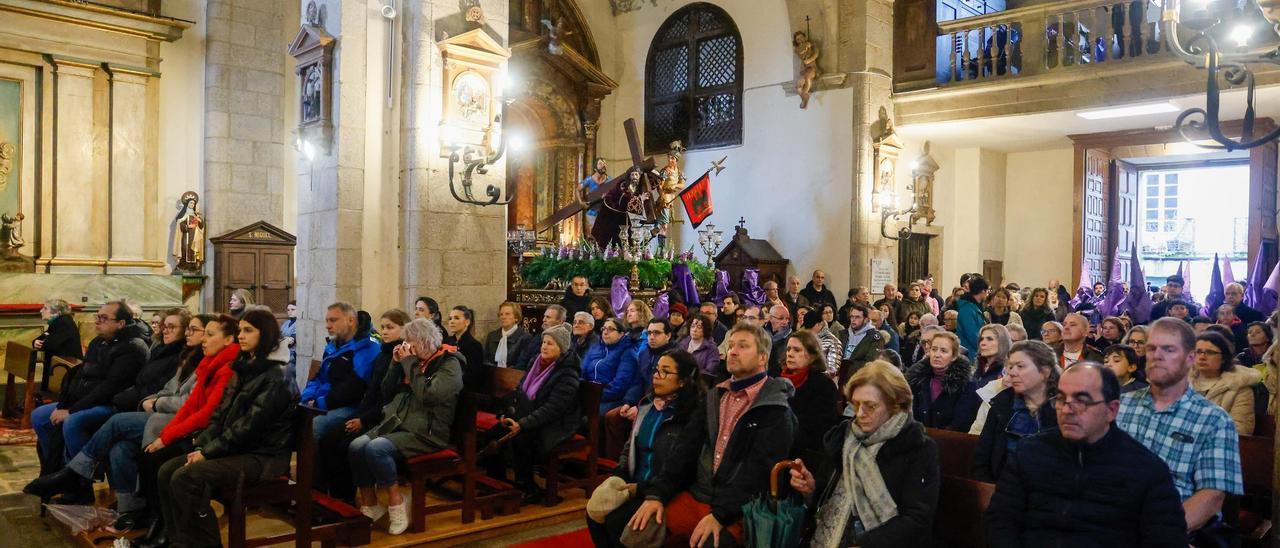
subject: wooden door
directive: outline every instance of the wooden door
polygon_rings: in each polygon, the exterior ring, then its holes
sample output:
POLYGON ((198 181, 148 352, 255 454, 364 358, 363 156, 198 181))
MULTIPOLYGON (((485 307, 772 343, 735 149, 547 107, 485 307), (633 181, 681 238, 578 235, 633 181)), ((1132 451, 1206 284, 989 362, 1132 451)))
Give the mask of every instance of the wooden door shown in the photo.
POLYGON ((258 253, 260 268, 258 272, 256 297, 259 303, 269 306, 278 317, 287 317, 286 307, 290 299, 293 282, 292 248, 262 248, 258 253))
POLYGON ((222 311, 227 310, 229 299, 232 293, 238 289, 246 289, 257 304, 258 300, 257 290, 259 271, 259 253, 255 248, 238 246, 226 248, 225 253, 225 279, 221 287, 222 297, 215 305, 215 310, 222 311))
POLYGON ((909 239, 900 241, 898 261, 899 268, 898 277, 898 282, 901 286, 905 286, 916 280, 924 280, 930 272, 929 265, 929 256, 930 242, 933 236, 918 234, 913 234, 909 239))
MULTIPOLYGON (((1249 244, 1249 263, 1251 270, 1256 261, 1263 261, 1264 271, 1269 272, 1277 262, 1277 241, 1280 236, 1280 231, 1277 227, 1277 144, 1275 141, 1250 149, 1250 178, 1248 230, 1249 244), (1258 256, 1258 249, 1262 249, 1262 255, 1258 256)), ((1267 124, 1259 131, 1267 131, 1273 125, 1267 124)))
POLYGON ((1084 174, 1080 204, 1083 230, 1081 235, 1082 255, 1090 270, 1091 280, 1108 280, 1111 249, 1109 204, 1111 195, 1111 156, 1109 151, 1100 149, 1087 149, 1084 153, 1084 174))
POLYGON ((1003 261, 987 260, 983 260, 983 276, 992 289, 1004 286, 1003 277, 1003 261))
POLYGON ((1113 244, 1107 248, 1108 264, 1114 259, 1113 254, 1119 254, 1122 280, 1128 281, 1130 273, 1130 252, 1131 246, 1138 246, 1139 233, 1137 229, 1139 173, 1135 165, 1119 160, 1113 160, 1112 179, 1114 183, 1114 196, 1110 213, 1111 240, 1113 244))

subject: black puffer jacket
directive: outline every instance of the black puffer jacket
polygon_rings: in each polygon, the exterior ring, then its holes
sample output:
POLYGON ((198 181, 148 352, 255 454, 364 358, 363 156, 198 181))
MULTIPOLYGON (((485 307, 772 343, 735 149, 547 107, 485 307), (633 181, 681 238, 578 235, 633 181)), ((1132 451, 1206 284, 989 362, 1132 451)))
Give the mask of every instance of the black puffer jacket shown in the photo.
POLYGON ((85 362, 74 369, 69 378, 64 381, 64 390, 58 405, 58 409, 67 409, 72 413, 102 405, 111 405, 114 395, 133 385, 147 358, 148 346, 137 323, 131 323, 118 331, 113 339, 109 340, 97 337, 90 343, 85 362))
POLYGON ((289 454, 293 450, 294 416, 297 403, 283 376, 282 362, 243 353, 232 366, 234 374, 224 391, 220 403, 213 413, 206 428, 196 439, 195 446, 208 459, 241 454, 280 456, 289 454))
POLYGON ((584 296, 578 296, 573 293, 572 286, 566 288, 564 296, 559 304, 566 309, 566 316, 565 321, 572 322, 574 314, 578 312, 590 312, 590 305, 592 298, 590 290, 584 296))
MULTIPOLYGON (((973 454, 971 475, 972 479, 994 483, 998 479, 1007 459, 1011 434, 1008 433, 1008 425, 1013 414, 1014 401, 1017 396, 1012 388, 1007 388, 992 398, 987 416, 973 454)), ((1038 410, 1036 417, 1042 431, 1057 428, 1056 412, 1052 402, 1046 401, 1038 410)))
POLYGON ((526 400, 527 406, 521 405, 525 412, 514 418, 518 421, 523 436, 526 432, 537 436, 539 455, 543 455, 548 451, 574 434, 582 422, 578 391, 580 379, 580 363, 573 352, 565 352, 553 366, 553 370, 540 386, 535 397, 530 400, 524 392, 523 383, 519 389, 520 397, 526 400))
POLYGON ((1188 545, 1183 508, 1168 468, 1162 460, 1113 424, 1107 434, 1093 445, 1070 443, 1062 438, 1059 430, 1051 430, 1021 441, 1017 452, 1009 458, 984 517, 989 543, 991 547, 1167 547, 1188 545))
POLYGON ((185 347, 185 340, 180 340, 170 344, 158 344, 152 348, 146 364, 139 370, 133 385, 114 395, 112 402, 118 412, 137 411, 142 399, 159 391, 174 375, 177 368, 181 352, 185 347))
MULTIPOLYGON (((859 540, 859 546, 868 548, 883 547, 930 546, 933 523, 938 501, 940 481, 938 453, 936 443, 926 434, 923 425, 910 419, 896 436, 884 442, 876 456, 876 462, 887 490, 898 509, 897 516, 866 532, 859 540)), ((849 418, 826 433, 823 444, 827 463, 814 470, 818 497, 815 504, 810 505, 810 521, 830 496, 844 472, 843 458, 845 441, 853 422, 849 418)))
POLYGON ((943 390, 936 400, 931 400, 930 384, 933 372, 927 357, 906 370, 905 377, 913 392, 913 417, 925 426, 967 432, 976 416, 980 401, 976 393, 976 384, 971 378, 971 366, 965 358, 960 355, 949 365, 943 376, 943 390))
POLYGON ((44 363, 47 367, 52 364, 52 360, 55 356, 73 360, 82 360, 84 356, 84 351, 81 345, 79 329, 73 317, 69 314, 64 314, 56 317, 50 321, 46 329, 36 340, 43 340, 41 350, 44 354, 44 363))
POLYGON ((737 423, 731 434, 718 468, 714 466, 715 441, 719 435, 719 413, 721 400, 730 390, 717 385, 710 390, 703 405, 689 423, 690 434, 682 437, 676 455, 664 467, 662 474, 651 481, 646 498, 668 502, 682 491, 690 491, 695 499, 711 506, 711 513, 723 526, 730 526, 742 519, 742 506, 754 497, 768 491, 770 471, 776 463, 786 459, 797 429, 796 420, 787 402, 794 390, 791 384, 776 378, 765 378, 765 384, 737 423))

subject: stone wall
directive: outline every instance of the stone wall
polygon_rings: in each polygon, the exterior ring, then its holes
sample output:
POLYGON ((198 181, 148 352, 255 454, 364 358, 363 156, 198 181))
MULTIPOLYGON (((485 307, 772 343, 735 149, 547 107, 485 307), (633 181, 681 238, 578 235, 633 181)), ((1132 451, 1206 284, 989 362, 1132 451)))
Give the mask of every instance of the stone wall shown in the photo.
POLYGON ((215 236, 260 220, 282 227, 284 219, 284 189, 282 159, 289 129, 284 126, 283 99, 292 68, 285 65, 287 42, 292 38, 281 30, 281 20, 288 12, 283 1, 241 0, 208 0, 206 9, 205 122, 204 176, 209 236, 215 236))

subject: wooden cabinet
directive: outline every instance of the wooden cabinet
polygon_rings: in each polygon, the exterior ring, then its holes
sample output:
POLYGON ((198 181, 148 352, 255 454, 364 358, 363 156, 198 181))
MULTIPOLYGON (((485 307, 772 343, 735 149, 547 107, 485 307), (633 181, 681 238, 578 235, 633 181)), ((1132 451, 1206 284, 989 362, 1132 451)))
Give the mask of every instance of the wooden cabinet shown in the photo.
POLYGON ((713 260, 717 269, 727 271, 730 278, 729 286, 731 290, 738 291, 742 290, 742 275, 748 269, 753 268, 759 271, 758 283, 762 287, 768 280, 776 281, 780 287, 785 287, 786 269, 789 261, 780 255, 772 245, 766 240, 751 238, 744 226, 736 226, 734 236, 713 260))
POLYGON ((286 318, 286 305, 294 298, 294 257, 296 237, 273 225, 261 221, 210 239, 214 247, 215 262, 214 277, 214 311, 225 311, 231 294, 237 289, 245 289, 249 291, 254 303, 269 306, 278 318, 286 318))

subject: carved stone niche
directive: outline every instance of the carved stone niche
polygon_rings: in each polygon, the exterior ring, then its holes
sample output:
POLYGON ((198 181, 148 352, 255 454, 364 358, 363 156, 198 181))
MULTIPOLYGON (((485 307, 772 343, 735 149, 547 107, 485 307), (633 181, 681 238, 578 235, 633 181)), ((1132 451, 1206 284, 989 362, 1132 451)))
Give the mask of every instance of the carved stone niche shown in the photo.
POLYGON ((441 156, 449 156, 455 149, 468 148, 488 156, 494 152, 497 135, 495 131, 501 120, 502 91, 501 68, 511 56, 511 52, 486 32, 485 28, 477 28, 459 35, 442 39, 437 45, 441 52, 444 63, 442 118, 440 122, 441 156))
POLYGON ((323 10, 318 10, 312 1, 307 7, 306 21, 289 46, 289 52, 296 60, 296 73, 299 78, 298 116, 299 122, 297 130, 299 144, 308 143, 326 153, 330 152, 333 134, 332 110, 333 102, 333 83, 332 79, 333 55, 336 39, 323 28, 323 10))

